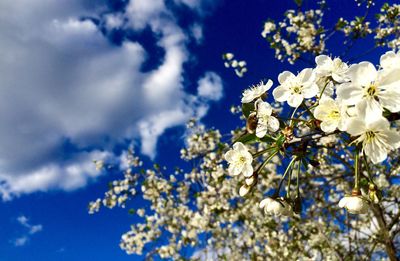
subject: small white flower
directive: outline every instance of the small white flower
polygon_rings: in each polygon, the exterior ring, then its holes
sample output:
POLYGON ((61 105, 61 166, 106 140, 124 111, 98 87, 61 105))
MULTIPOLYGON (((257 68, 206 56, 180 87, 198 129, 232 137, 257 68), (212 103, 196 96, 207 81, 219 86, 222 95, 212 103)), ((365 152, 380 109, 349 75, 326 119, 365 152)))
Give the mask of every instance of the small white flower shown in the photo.
POLYGON ((257 119, 256 136, 260 138, 264 137, 266 134, 268 130, 275 132, 279 129, 279 123, 278 119, 273 116, 272 115, 272 108, 270 104, 259 99, 259 100, 256 101, 257 114, 257 119))
POLYGON ((304 98, 311 98, 317 95, 319 88, 315 82, 316 78, 315 74, 311 68, 306 68, 301 71, 297 76, 288 71, 283 72, 278 76, 278 80, 281 85, 274 89, 273 94, 276 101, 282 102, 287 101, 291 107, 297 107, 303 102, 304 98))
POLYGON ((234 54, 232 53, 225 53, 224 55, 223 53, 223 58, 227 60, 232 60, 234 58, 234 54))
POLYGON ((293 212, 291 205, 281 198, 274 199, 269 197, 267 197, 260 202, 259 205, 260 208, 264 209, 264 212, 269 215, 282 216, 280 215, 286 216, 290 216, 294 213, 293 212))
POLYGON ((346 121, 348 117, 346 117, 346 110, 345 106, 342 106, 336 101, 331 98, 323 96, 320 101, 314 112, 315 118, 321 121, 321 128, 324 132, 329 133, 334 131, 338 128, 339 130, 344 131, 346 127, 346 121))
POLYGON ((235 176, 240 174, 242 172, 245 177, 249 177, 253 175, 253 168, 251 164, 253 160, 252 156, 249 152, 244 144, 240 142, 236 142, 233 146, 233 149, 232 149, 225 153, 224 157, 225 159, 229 164, 229 166, 228 171, 230 175, 234 175, 235 176))
POLYGON ((368 201, 366 200, 361 196, 346 196, 340 200, 339 203, 339 207, 341 208, 345 208, 347 209, 349 213, 356 214, 364 214, 368 212, 369 206, 368 201))
POLYGON ((398 88, 400 84, 400 74, 396 71, 391 72, 389 74, 381 70, 377 71, 372 63, 366 62, 362 62, 351 66, 347 73, 352 82, 341 84, 337 89, 337 96, 344 104, 365 107, 368 118, 374 119, 382 115, 382 106, 392 112, 400 112, 400 88, 398 88))
POLYGON ((380 174, 375 180, 376 185, 380 188, 386 188, 390 186, 390 184, 386 178, 387 177, 383 174, 380 174))
POLYGON ((262 81, 257 85, 245 90, 243 93, 243 96, 241 100, 242 103, 247 103, 251 102, 256 99, 260 97, 267 91, 271 88, 273 84, 272 80, 268 80, 267 83, 263 84, 265 83, 262 81))
POLYGON ((269 21, 264 23, 264 28, 262 33, 261 34, 263 38, 266 38, 267 34, 272 33, 270 32, 275 31, 276 27, 275 23, 271 22, 270 23, 269 21))
POLYGON ((347 81, 347 78, 346 73, 348 69, 348 65, 345 63, 339 58, 335 58, 332 60, 330 56, 324 55, 320 55, 315 58, 315 61, 317 65, 317 66, 315 70, 317 75, 321 77, 332 77, 332 78, 335 82, 342 83, 347 81))
POLYGON ((390 130, 390 123, 386 118, 380 117, 372 121, 366 121, 362 114, 361 117, 353 118, 349 120, 347 128, 347 132, 353 136, 360 136, 354 141, 358 143, 362 143, 363 150, 370 159, 375 164, 379 163, 385 160, 389 151, 396 149, 400 147, 400 135, 396 131, 390 130))

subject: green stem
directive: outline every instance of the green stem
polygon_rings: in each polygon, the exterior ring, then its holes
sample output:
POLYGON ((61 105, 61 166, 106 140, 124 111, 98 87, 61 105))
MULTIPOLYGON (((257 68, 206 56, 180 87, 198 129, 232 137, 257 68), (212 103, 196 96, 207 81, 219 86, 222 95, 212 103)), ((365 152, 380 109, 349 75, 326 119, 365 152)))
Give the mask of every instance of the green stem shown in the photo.
POLYGON ((322 90, 318 98, 319 101, 321 99, 324 92, 326 88, 330 81, 328 79, 322 90))
MULTIPOLYGON (((299 106, 295 108, 290 118, 290 119, 294 119, 295 113, 296 113, 299 106)), ((293 127, 294 122, 292 121, 294 120, 290 120, 289 125, 289 126, 293 127)))
POLYGON ((297 157, 293 157, 293 158, 289 164, 288 165, 282 177, 278 186, 278 188, 275 193, 274 196, 275 197, 277 197, 279 195, 279 191, 280 191, 282 185, 285 178, 292 166, 295 161, 296 159, 297 161, 297 157))
POLYGON ((271 155, 269 155, 267 159, 259 166, 255 172, 258 173, 262 170, 271 159, 277 154, 279 150, 275 150, 271 155))
POLYGON ((374 184, 371 172, 370 173, 370 169, 366 158, 365 152, 363 152, 363 159, 365 166, 365 167, 367 171, 369 182, 372 182, 370 183, 374 184))
POLYGON ((356 150, 355 155, 354 167, 355 171, 355 182, 354 189, 357 190, 359 189, 359 152, 360 151, 356 150))
POLYGON ((254 159, 255 158, 259 156, 264 154, 265 153, 274 149, 276 149, 276 147, 269 147, 265 149, 264 150, 257 152, 252 155, 254 159))

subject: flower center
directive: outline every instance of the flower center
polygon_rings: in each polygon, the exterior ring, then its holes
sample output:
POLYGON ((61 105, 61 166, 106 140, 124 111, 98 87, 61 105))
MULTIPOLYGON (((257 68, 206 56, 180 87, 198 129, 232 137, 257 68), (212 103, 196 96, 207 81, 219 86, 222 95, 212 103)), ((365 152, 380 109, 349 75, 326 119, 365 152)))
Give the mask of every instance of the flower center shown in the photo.
POLYGON ((238 160, 240 164, 244 164, 246 162, 246 158, 244 156, 240 156, 238 160))
POLYGON ((333 110, 328 114, 327 118, 332 120, 336 120, 340 119, 340 114, 338 110, 333 110))
POLYGON ((365 135, 366 135, 366 139, 365 139, 367 143, 373 142, 372 141, 375 137, 376 136, 374 132, 370 131, 367 131, 365 135))
POLYGON ((377 86, 373 83, 371 83, 367 89, 366 92, 369 97, 375 97, 378 91, 377 86))
POLYGON ((297 94, 301 94, 301 88, 302 90, 301 86, 296 85, 291 88, 292 93, 297 94))

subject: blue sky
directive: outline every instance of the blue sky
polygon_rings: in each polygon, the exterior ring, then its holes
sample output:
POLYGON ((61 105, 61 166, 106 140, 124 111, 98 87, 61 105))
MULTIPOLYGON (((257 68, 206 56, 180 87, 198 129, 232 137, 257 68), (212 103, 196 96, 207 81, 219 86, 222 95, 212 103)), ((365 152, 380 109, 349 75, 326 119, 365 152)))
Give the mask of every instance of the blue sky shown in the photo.
MULTIPOLYGON (((89 201, 101 196, 106 189, 108 181, 118 178, 118 173, 98 173, 90 160, 101 159, 117 162, 121 152, 132 143, 137 151, 172 169, 176 165, 181 165, 178 152, 183 143, 185 121, 197 115, 206 126, 214 126, 226 132, 238 125, 238 120, 229 113, 230 106, 239 102, 242 89, 264 78, 271 78, 276 82, 277 75, 284 70, 296 71, 308 65, 299 63, 295 66, 277 61, 261 35, 263 23, 268 17, 279 21, 286 9, 295 7, 292 1, 238 0, 127 0, 123 1, 55 0, 3 0, 0 4, 0 117, 0 195, 3 200, 0 204, 0 260, 136 260, 136 256, 127 256, 118 246, 120 236, 135 219, 124 210, 103 211, 95 215, 88 215, 86 208, 89 201), (237 58, 247 60, 249 71, 244 78, 239 78, 230 70, 224 68, 220 55, 225 52, 233 52, 237 58), (198 94, 201 84, 210 84, 212 96, 198 94)), ((354 1, 337 0, 332 2, 330 15, 326 15, 327 23, 334 21, 340 16, 350 17, 363 12, 354 9, 354 1)), ((334 37, 328 47, 332 55, 337 56, 342 52, 342 39, 334 37)), ((356 46, 352 54, 357 55, 372 46, 372 41, 364 41, 356 46)), ((363 58, 376 63, 382 50, 378 50, 363 58)), ((132 206, 144 203, 132 201, 132 206)), ((308 1, 306 8, 314 6, 308 1)))

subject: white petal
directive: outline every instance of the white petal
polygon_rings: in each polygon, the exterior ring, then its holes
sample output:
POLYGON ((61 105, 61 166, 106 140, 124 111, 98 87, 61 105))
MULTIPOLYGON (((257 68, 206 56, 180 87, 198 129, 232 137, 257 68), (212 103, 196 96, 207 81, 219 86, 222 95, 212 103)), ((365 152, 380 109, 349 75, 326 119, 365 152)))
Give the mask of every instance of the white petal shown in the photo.
POLYGON ((376 131, 388 131, 390 127, 390 122, 385 118, 381 116, 377 117, 376 117, 374 121, 367 124, 368 129, 370 129, 376 131))
POLYGON ((258 104, 257 102, 258 110, 257 109, 258 113, 258 114, 263 115, 268 115, 268 116, 272 114, 272 108, 270 104, 266 102, 259 102, 258 104))
POLYGON ((289 97, 287 101, 288 103, 291 107, 296 107, 300 106, 300 105, 302 102, 304 98, 303 99, 303 95, 299 94, 294 94, 290 96, 289 97))
POLYGON ((262 138, 266 135, 267 131, 267 126, 263 124, 258 124, 256 130, 256 135, 258 138, 262 138))
POLYGON ((326 133, 330 133, 334 131, 337 127, 337 122, 331 121, 325 121, 321 123, 321 129, 326 133))
POLYGON ((272 116, 269 118, 268 125, 268 126, 272 132, 277 132, 275 131, 279 130, 279 128, 280 124, 278 119, 272 116))
POLYGON ((291 79, 295 78, 295 75, 292 73, 288 71, 283 71, 285 72, 280 73, 278 77, 278 81, 281 85, 282 84, 289 79, 291 79))
POLYGON ((279 86, 273 90, 273 96, 276 101, 281 102, 286 101, 290 95, 290 90, 285 86, 281 86, 283 85, 279 86))
POLYGON ((400 147, 400 135, 399 133, 395 131, 389 130, 390 131, 385 131, 384 133, 387 137, 387 141, 392 147, 396 149, 400 147))
POLYGON ((228 168, 228 173, 233 176, 237 176, 238 175, 242 172, 242 168, 238 168, 236 165, 232 164, 230 164, 228 168))
POLYGON ((364 149, 365 153, 371 160, 374 164, 380 163, 380 162, 384 161, 387 157, 387 152, 386 148, 385 148, 376 142, 376 138, 373 142, 370 142, 366 144, 365 145, 363 149, 364 149))
POLYGON ((251 164, 245 164, 244 168, 243 168, 242 172, 245 177, 251 177, 253 174, 253 168, 251 164))
POLYGON ((314 83, 307 87, 304 87, 302 91, 304 98, 311 98, 317 95, 319 91, 319 90, 318 86, 314 83))
POLYGON ((345 83, 340 85, 339 85, 336 91, 338 98, 343 101, 344 104, 349 105, 353 105, 357 103, 362 100, 363 94, 363 88, 359 86, 355 85, 351 83, 345 83))
POLYGON ((320 66, 321 65, 322 65, 326 63, 331 63, 332 61, 332 60, 329 56, 325 55, 320 55, 316 57, 315 60, 316 64, 320 66))
POLYGON ((348 123, 346 132, 353 136, 358 136, 364 133, 366 129, 365 123, 363 120, 355 118, 348 120, 348 123))
POLYGON ((247 149, 244 144, 240 142, 236 142, 233 146, 233 149, 238 151, 239 152, 243 152, 247 151, 247 149))
POLYGON ((356 107, 358 111, 360 116, 363 117, 364 115, 364 120, 368 123, 374 122, 377 119, 381 118, 382 114, 382 108, 380 104, 374 99, 364 99, 357 104, 356 107))
POLYGON ((264 83, 264 87, 265 89, 263 90, 267 91, 272 87, 273 83, 273 81, 269 79, 265 85, 264 83))
POLYGON ((356 85, 363 86, 367 86, 377 78, 377 72, 375 67, 372 63, 368 62, 361 62, 361 63, 354 65, 352 65, 349 69, 347 73, 351 79, 352 83, 356 85))
POLYGON ((306 68, 302 70, 297 77, 299 78, 300 82, 305 83, 313 82, 315 79, 315 74, 312 68, 306 68))
POLYGON ((393 112, 399 112, 400 110, 400 91, 388 90, 380 93, 379 98, 379 100, 383 107, 384 107, 390 111, 393 112))
POLYGON ((236 154, 236 152, 232 150, 230 150, 224 154, 224 157, 227 162, 232 162, 236 154))
POLYGON ((380 59, 380 64, 382 68, 387 69, 385 68, 390 68, 393 64, 394 59, 395 61, 396 55, 393 51, 389 51, 382 55, 380 59))
MULTIPOLYGON (((380 79, 379 84, 381 89, 386 89, 388 85, 389 86, 391 85, 396 89, 398 89, 400 86, 400 68, 389 70, 381 70, 378 72, 380 79)), ((398 61, 400 64, 400 59, 398 61)))

